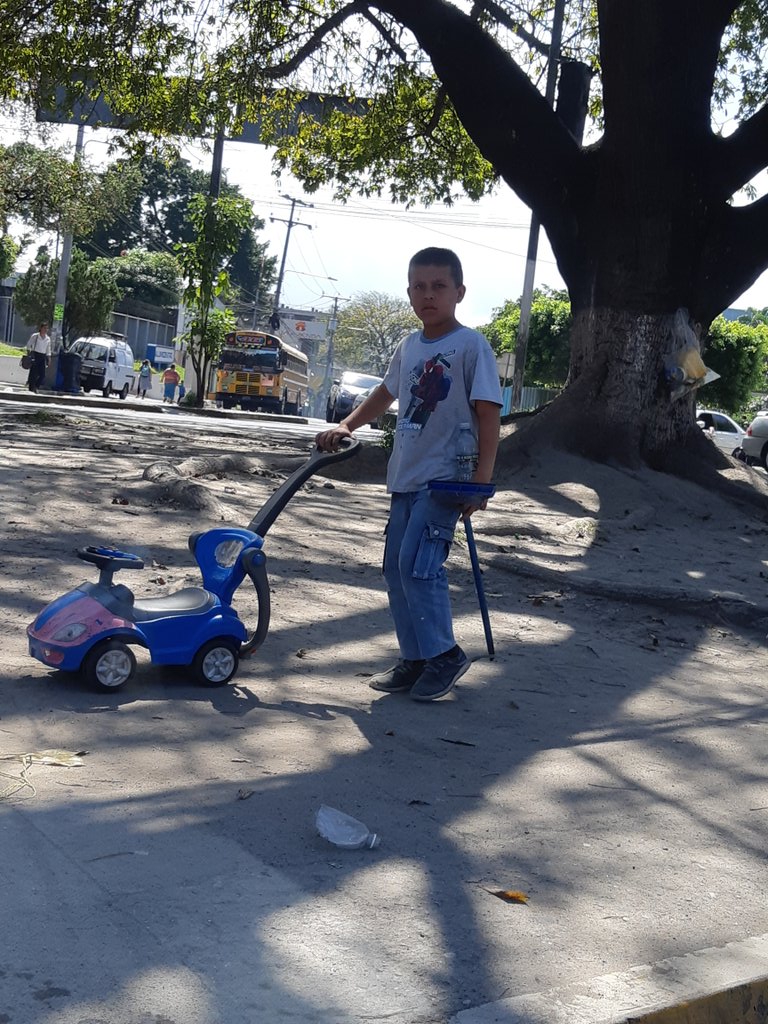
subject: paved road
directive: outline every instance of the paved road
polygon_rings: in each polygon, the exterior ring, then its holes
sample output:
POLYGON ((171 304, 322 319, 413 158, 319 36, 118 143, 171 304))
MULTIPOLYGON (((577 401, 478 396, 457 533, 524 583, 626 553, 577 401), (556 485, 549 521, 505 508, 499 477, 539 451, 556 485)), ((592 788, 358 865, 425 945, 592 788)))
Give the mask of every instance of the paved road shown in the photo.
MULTIPOLYGON (((118 399, 105 399, 94 396, 63 397, 54 395, 31 396, 25 390, 6 386, 6 390, 0 390, 0 406, 6 411, 28 414, 30 410, 42 410, 66 412, 109 422, 152 422, 167 425, 172 418, 174 427, 194 431, 203 430, 207 433, 238 434, 248 433, 265 434, 279 438, 311 438, 328 425, 324 419, 293 417, 243 413, 234 411, 216 413, 213 409, 208 416, 186 411, 180 407, 164 404, 158 400, 132 401, 122 402, 118 399)), ((377 439, 382 433, 366 425, 357 432, 361 439, 377 439)))

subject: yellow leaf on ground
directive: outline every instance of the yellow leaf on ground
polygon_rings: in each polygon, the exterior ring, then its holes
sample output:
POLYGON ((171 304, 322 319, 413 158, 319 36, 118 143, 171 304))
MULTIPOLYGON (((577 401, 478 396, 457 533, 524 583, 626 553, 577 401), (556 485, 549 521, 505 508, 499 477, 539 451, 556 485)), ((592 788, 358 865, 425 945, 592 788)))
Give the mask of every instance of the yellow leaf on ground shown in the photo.
POLYGON ((520 891, 506 890, 495 890, 497 891, 486 890, 491 894, 499 898, 508 903, 527 904, 529 897, 524 893, 520 891))

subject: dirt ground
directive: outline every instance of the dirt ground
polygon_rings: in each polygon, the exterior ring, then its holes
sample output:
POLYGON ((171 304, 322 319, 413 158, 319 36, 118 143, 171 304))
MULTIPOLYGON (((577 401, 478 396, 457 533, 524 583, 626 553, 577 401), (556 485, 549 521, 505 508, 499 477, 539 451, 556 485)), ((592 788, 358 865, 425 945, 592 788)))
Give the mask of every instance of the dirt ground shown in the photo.
MULTIPOLYGON (((34 610, 91 570, 72 556, 86 542, 124 548, 145 556, 150 571, 131 580, 148 597, 199 581, 185 546, 188 533, 218 524, 245 525, 282 480, 307 459, 309 442, 269 439, 244 444, 235 437, 142 426, 113 426, 67 415, 18 412, 3 418, 3 484, 0 517, 7 535, 1 581, 7 607, 25 621, 34 610), (161 470, 182 465, 182 476, 171 480, 159 473, 154 483, 144 478, 148 466, 161 470), (19 578, 24 580, 23 595, 16 590, 19 578), (226 455, 235 465, 221 464, 226 455)), ((723 499, 669 475, 600 465, 552 451, 509 472, 500 464, 498 493, 487 510, 473 519, 491 605, 519 599, 519 590, 547 590, 514 577, 542 581, 564 602, 578 592, 701 614, 703 623, 736 621, 760 630, 768 616, 768 498, 764 512, 723 499)), ((369 581, 378 574, 387 499, 382 486, 387 458, 382 450, 366 444, 358 456, 307 482, 275 524, 267 544, 278 611, 291 621, 306 602, 300 591, 303 576, 321 588, 329 584, 312 554, 333 540, 335 573, 366 578, 366 589, 384 590, 369 581)), ((459 529, 452 559, 464 590, 471 590, 466 543, 459 529)), ((724 475, 754 480, 765 491, 764 474, 723 458, 724 475)), ((347 622, 323 621, 325 647, 350 636, 347 622)))
MULTIPOLYGON (((456 542, 449 565, 458 639, 477 663, 447 700, 421 708, 400 695, 381 698, 365 685, 365 676, 387 666, 395 651, 379 569, 387 510, 381 451, 371 450, 303 486, 274 525, 265 544, 272 591, 272 629, 261 652, 242 664, 234 685, 219 690, 196 690, 180 672, 161 672, 140 655, 137 677, 121 693, 95 695, 28 658, 24 629, 45 603, 96 573, 74 555, 80 545, 103 544, 139 553, 147 568, 120 578, 145 598, 199 582, 187 545, 188 534, 223 522, 244 526, 284 477, 308 457, 307 442, 229 437, 139 425, 113 426, 67 415, 2 412, 0 595, 6 625, 0 638, 0 754, 54 748, 90 751, 74 782, 70 769, 36 767, 34 795, 13 786, 13 769, 0 781, 5 803, 57 844, 58 856, 81 865, 117 903, 130 890, 133 921, 153 919, 154 951, 112 961, 97 985, 63 955, 67 985, 49 965, 44 980, 69 996, 43 999, 47 1015, 1 1017, 58 1024, 79 1020, 143 1021, 125 995, 131 977, 181 964, 204 980, 213 1009, 169 1010, 158 991, 140 1005, 184 1024, 269 1020, 269 992, 278 992, 290 1019, 335 1022, 385 1018, 400 1024, 444 1021, 470 1007, 764 931, 766 798, 764 666, 768 611, 768 516, 662 474, 626 471, 554 454, 499 475, 499 489, 488 510, 473 518, 498 655, 488 661, 465 542, 456 542), (224 885, 237 985, 226 987, 227 972, 169 922, 183 920, 195 932, 195 915, 175 904, 160 924, 153 916, 160 894, 137 869, 126 879, 101 873, 101 859, 158 846, 160 865, 199 833, 201 822, 234 864, 234 890, 224 885), (381 851, 354 865, 313 835, 311 813, 324 800, 363 818, 383 835, 381 851), (185 496, 143 477, 151 463, 243 455, 241 468, 208 471, 185 496), (242 920, 253 867, 257 857, 274 903, 242 920), (259 919, 259 993, 249 987, 254 919, 259 919), (514 908, 491 894, 497 889, 523 890, 530 905, 514 908), (319 969, 323 956, 333 956, 333 972, 319 969)), ((178 876, 211 918, 200 865, 178 876)), ((19 978, 36 953, 31 937, 10 966, 19 978)), ((246 622, 255 614, 255 600, 245 591, 236 604, 246 622)), ((740 464, 722 472, 748 478, 740 464)))

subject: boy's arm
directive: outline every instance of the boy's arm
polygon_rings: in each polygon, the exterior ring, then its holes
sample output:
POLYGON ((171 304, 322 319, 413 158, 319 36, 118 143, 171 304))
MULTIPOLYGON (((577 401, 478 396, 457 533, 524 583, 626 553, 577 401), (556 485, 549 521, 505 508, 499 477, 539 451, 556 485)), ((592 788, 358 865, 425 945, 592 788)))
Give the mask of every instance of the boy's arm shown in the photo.
POLYGON ((478 465, 473 477, 474 482, 485 483, 491 483, 499 441, 500 429, 500 407, 495 403, 483 400, 479 400, 474 403, 478 424, 478 465))
MULTIPOLYGON (((484 400, 478 400, 473 404, 478 423, 478 464, 472 480, 478 483, 490 483, 492 478, 499 440, 500 426, 500 405, 484 400)), ((471 516, 474 511, 487 508, 487 498, 481 501, 469 502, 462 508, 462 515, 466 517, 471 516)))
POLYGON ((338 450, 340 440, 345 437, 351 436, 352 432, 360 426, 375 420, 389 408, 395 397, 381 383, 366 399, 337 425, 316 435, 316 441, 317 447, 325 451, 333 451, 338 450))

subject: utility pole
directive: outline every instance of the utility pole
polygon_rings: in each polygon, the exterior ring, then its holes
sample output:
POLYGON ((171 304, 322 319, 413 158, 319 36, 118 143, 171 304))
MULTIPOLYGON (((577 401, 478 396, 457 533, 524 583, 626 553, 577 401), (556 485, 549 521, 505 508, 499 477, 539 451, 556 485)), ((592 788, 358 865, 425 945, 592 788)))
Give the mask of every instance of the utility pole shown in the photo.
MULTIPOLYGON (((62 330, 67 291, 67 285, 71 260, 73 236, 71 231, 67 231, 63 236, 62 251, 59 264, 55 297, 53 322, 51 326, 52 354, 56 355, 61 347, 62 339, 62 330)), ((79 124, 77 130, 74 158, 74 164, 79 162, 84 145, 84 124, 79 124)))
POLYGON ((258 308, 259 299, 261 291, 261 279, 263 275, 266 256, 262 255, 259 266, 259 272, 256 285, 256 289, 254 294, 253 301, 254 305, 252 319, 252 329, 255 330, 257 326, 258 308))
POLYGON ((282 194, 282 198, 289 200, 291 204, 291 208, 288 220, 282 218, 270 217, 271 222, 282 222, 287 224, 286 236, 282 256, 275 293, 273 309, 270 319, 270 326, 273 331, 277 331, 280 325, 279 308, 280 297, 284 275, 290 234, 294 226, 304 226, 311 230, 311 225, 294 220, 294 210, 297 205, 313 209, 313 204, 282 194))
POLYGON ((327 402, 332 378, 334 355, 334 338, 338 323, 338 304, 340 300, 345 301, 350 301, 337 295, 333 297, 333 312, 329 322, 328 348, 327 351, 325 373, 322 388, 319 397, 319 407, 316 406, 316 415, 322 417, 324 410, 323 408, 327 402))
MULTIPOLYGON (((532 211, 527 251, 523 290, 520 307, 520 316, 514 364, 511 410, 519 410, 521 403, 534 281, 540 226, 540 222, 536 214, 532 211)), ((565 6, 566 0, 555 0, 552 31, 549 52, 545 97, 551 106, 554 106, 560 57, 565 6)), ((508 378, 509 362, 508 356, 505 378, 508 378)))

